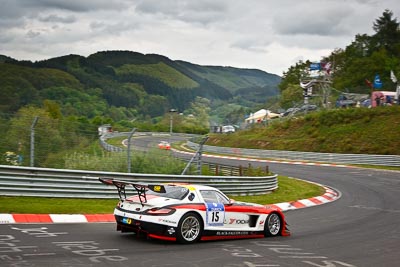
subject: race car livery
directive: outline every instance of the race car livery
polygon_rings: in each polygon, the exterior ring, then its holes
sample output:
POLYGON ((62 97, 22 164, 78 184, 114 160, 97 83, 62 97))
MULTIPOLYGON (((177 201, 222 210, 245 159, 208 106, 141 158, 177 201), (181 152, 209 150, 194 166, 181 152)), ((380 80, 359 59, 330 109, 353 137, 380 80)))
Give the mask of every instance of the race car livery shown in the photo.
POLYGON ((283 213, 277 208, 251 203, 233 201, 218 189, 209 186, 190 184, 152 184, 110 179, 98 178, 103 184, 113 185, 117 188, 120 199, 114 211, 118 231, 125 232, 134 232, 138 234, 144 233, 151 238, 174 241, 181 243, 192 243, 202 240, 233 239, 240 238, 259 238, 269 236, 290 236, 283 213), (128 189, 132 196, 126 197, 128 189))

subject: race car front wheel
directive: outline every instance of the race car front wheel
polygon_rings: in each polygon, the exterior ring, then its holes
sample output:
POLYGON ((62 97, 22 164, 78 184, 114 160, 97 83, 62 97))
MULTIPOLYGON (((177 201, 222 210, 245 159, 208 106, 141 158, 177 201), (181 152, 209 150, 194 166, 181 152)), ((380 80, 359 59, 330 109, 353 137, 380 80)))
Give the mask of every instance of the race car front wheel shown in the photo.
POLYGON ((201 238, 202 228, 202 222, 198 214, 192 213, 188 213, 183 216, 179 222, 177 230, 177 238, 178 242, 185 244, 198 242, 197 241, 201 238))
POLYGON ((281 232, 282 222, 280 216, 276 213, 272 213, 268 215, 266 224, 265 225, 265 236, 276 236, 280 234, 281 232))

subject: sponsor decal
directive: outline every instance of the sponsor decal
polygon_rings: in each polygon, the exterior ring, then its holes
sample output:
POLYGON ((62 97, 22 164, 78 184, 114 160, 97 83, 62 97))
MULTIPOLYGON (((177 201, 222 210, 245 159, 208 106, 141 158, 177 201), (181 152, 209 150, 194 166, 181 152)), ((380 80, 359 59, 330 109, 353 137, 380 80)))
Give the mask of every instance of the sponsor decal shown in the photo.
POLYGON ((249 235, 249 232, 247 231, 217 231, 216 234, 218 236, 232 236, 245 235, 249 235))
POLYGON ((192 185, 180 184, 182 187, 186 188, 190 191, 195 191, 195 187, 191 186, 192 185))
POLYGON ((123 218, 122 221, 122 223, 128 224, 132 224, 132 219, 128 218, 123 218))
POLYGON ((160 192, 161 190, 161 186, 157 185, 155 186, 154 187, 154 191, 156 192, 160 192))
POLYGON ((176 224, 176 222, 174 221, 169 220, 165 219, 159 218, 159 222, 162 222, 172 224, 176 224))
POLYGON ((249 220, 237 219, 232 218, 230 219, 229 220, 229 224, 248 224, 249 222, 249 220))

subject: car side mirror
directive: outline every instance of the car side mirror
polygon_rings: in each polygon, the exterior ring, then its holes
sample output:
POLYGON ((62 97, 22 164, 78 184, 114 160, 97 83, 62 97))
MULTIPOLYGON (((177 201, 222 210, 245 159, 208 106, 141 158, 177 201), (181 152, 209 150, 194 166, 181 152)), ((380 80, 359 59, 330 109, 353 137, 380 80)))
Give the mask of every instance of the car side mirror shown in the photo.
POLYGON ((229 203, 226 205, 230 205, 229 206, 234 204, 235 202, 235 200, 233 199, 229 199, 229 203))

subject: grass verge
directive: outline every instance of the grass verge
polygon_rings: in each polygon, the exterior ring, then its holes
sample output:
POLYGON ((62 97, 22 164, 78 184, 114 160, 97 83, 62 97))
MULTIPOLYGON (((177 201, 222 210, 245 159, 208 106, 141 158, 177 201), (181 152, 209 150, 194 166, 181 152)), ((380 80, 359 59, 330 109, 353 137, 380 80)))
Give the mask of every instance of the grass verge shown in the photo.
MULTIPOLYGON (((86 199, 64 198, 25 197, 14 197, 0 196, 0 213, 43 214, 106 214, 113 213, 114 208, 118 200, 116 191, 116 199, 86 199)), ((269 194, 252 196, 229 196, 236 200, 264 204, 270 204, 297 200, 322 195, 325 190, 320 186, 284 176, 278 176, 279 189, 269 194)))
POLYGON ((246 196, 232 196, 234 200, 242 201, 263 204, 272 204, 276 203, 287 202, 319 196, 325 193, 324 188, 318 185, 300 180, 283 176, 278 176, 279 188, 275 191, 269 194, 264 195, 246 196))

